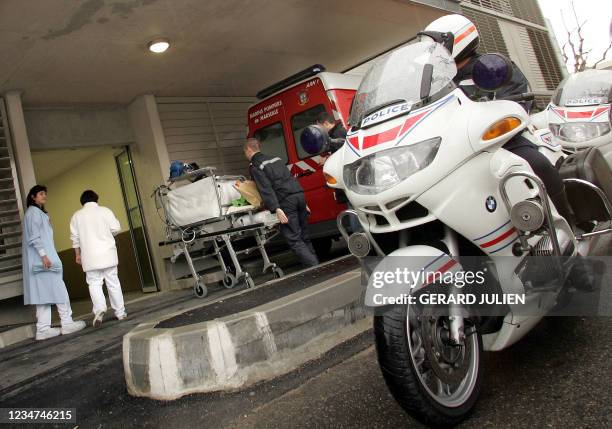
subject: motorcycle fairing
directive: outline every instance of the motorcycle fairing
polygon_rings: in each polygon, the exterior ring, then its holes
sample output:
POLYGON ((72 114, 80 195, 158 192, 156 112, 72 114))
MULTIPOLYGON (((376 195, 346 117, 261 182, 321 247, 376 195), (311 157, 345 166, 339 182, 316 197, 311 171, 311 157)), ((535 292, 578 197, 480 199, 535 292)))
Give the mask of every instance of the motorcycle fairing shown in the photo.
POLYGON ((557 106, 552 103, 550 103, 546 110, 553 115, 549 117, 552 123, 569 122, 608 122, 611 105, 607 104, 589 107, 581 106, 572 107, 566 106, 557 106), (555 116, 559 121, 554 121, 555 116))
POLYGON ((368 151, 379 145, 384 145, 388 143, 393 143, 393 146, 397 146, 420 124, 425 120, 434 112, 447 103, 455 100, 457 96, 451 93, 437 102, 395 118, 377 126, 370 128, 373 132, 358 130, 348 135, 347 138, 348 147, 358 156, 363 156, 376 151, 368 151))
POLYGON ((509 219, 505 223, 486 234, 480 237, 474 238, 471 241, 475 243, 484 251, 493 254, 498 252, 513 244, 518 237, 518 232, 509 219))
MULTIPOLYGON (((434 105, 422 109, 407 117, 396 118, 364 130, 358 130, 348 137, 353 139, 352 149, 348 149, 349 144, 344 145, 345 149, 334 154, 325 169, 333 175, 341 175, 342 167, 359 158, 388 148, 406 146, 438 136, 442 142, 436 157, 429 166, 411 176, 395 186, 374 195, 359 194, 345 187, 345 191, 352 204, 368 219, 372 233, 392 232, 416 226, 434 220, 435 216, 431 214, 418 218, 400 220, 396 215, 399 210, 412 202, 429 189, 480 152, 495 150, 527 126, 528 118, 526 113, 518 104, 505 101, 494 101, 483 103, 475 103, 465 96, 461 89, 457 89, 434 105), (512 115, 521 119, 521 126, 507 134, 490 141, 482 142, 482 134, 500 117, 494 114, 496 108, 505 108, 512 115), (380 143, 361 151, 364 139, 370 136, 386 135, 391 130, 394 137, 380 143), (402 132, 402 127, 423 112, 427 113, 415 121, 413 126, 402 132), (383 216, 387 221, 386 225, 377 224, 374 220, 376 216, 383 216), (466 129, 457 128, 455 124, 467 123, 471 125, 466 129), (389 209, 389 203, 400 200, 404 201, 389 209)), ((455 179, 455 187, 465 181, 472 181, 469 177, 474 172, 470 171, 466 176, 455 179)), ((484 169, 490 177, 490 169, 488 165, 484 169)), ((523 160, 518 160, 519 165, 527 165, 523 160)), ((478 180, 491 180, 487 177, 478 180)))
MULTIPOLYGON (((545 110, 549 125, 557 124, 560 125, 570 123, 593 123, 608 124, 612 125, 611 120, 612 116, 611 114, 612 104, 605 104, 593 106, 557 106, 551 102, 545 110)), ((557 137, 553 137, 554 142, 558 143, 567 149, 574 150, 596 146, 609 142, 611 138, 610 131, 604 135, 582 142, 574 142, 562 140, 557 137)))
MULTIPOLYGON (((510 216, 502 200, 499 190, 500 178, 496 177, 490 169, 491 161, 494 155, 487 152, 483 152, 471 160, 469 164, 465 164, 417 198, 417 202, 427 208, 434 216, 477 246, 486 254, 512 256, 512 245, 518 238, 518 233, 510 222, 510 216), (493 198, 497 203, 495 210, 491 211, 486 207, 488 198, 493 198)), ((533 193, 522 180, 511 180, 509 184, 510 188, 509 194, 515 199, 532 197, 533 193)), ((527 162, 508 151, 504 151, 504 155, 511 159, 511 164, 520 166, 510 170, 532 171, 527 162)))

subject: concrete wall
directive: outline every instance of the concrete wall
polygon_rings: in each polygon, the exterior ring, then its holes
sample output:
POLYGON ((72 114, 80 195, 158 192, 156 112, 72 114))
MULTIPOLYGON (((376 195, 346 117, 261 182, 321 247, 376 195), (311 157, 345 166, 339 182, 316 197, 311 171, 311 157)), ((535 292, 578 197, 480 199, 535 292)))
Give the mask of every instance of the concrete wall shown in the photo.
POLYGON ((74 105, 75 106, 24 107, 24 115, 27 126, 30 148, 36 150, 59 148, 87 147, 108 145, 113 146, 125 146, 134 141, 129 123, 126 106, 104 105, 94 105, 90 106, 74 105))
POLYGON ((188 162, 196 162, 200 167, 207 166, 216 166, 218 174, 245 174, 248 168, 242 149, 242 145, 246 136, 247 124, 247 112, 250 105, 254 104, 257 100, 251 97, 155 97, 163 130, 168 153, 170 159, 188 162))

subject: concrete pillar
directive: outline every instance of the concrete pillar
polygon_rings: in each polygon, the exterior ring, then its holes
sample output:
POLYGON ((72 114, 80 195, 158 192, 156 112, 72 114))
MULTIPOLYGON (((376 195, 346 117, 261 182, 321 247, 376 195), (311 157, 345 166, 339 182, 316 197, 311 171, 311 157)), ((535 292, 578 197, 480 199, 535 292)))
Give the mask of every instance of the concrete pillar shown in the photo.
POLYGON ((21 99, 21 91, 9 91, 4 96, 8 116, 15 159, 19 176, 20 190, 23 199, 29 190, 36 184, 36 180, 31 155, 21 99))
POLYGON ((170 161, 155 99, 153 95, 140 95, 128 106, 128 115, 135 142, 131 147, 133 156, 136 179, 140 192, 152 259, 156 271, 159 290, 166 290, 170 288, 170 283, 165 268, 164 257, 169 256, 170 249, 158 247, 158 242, 165 240, 164 225, 158 215, 154 200, 150 197, 154 189, 164 182, 167 176, 170 161))

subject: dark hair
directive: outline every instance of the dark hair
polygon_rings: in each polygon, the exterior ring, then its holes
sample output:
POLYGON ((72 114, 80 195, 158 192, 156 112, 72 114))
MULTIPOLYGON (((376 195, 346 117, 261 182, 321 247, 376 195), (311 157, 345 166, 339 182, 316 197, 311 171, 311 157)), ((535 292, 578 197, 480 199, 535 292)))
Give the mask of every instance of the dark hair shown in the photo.
POLYGON ((28 193, 26 201, 26 207, 34 206, 40 209, 44 212, 47 213, 44 207, 44 205, 40 206, 34 202, 34 199, 39 192, 47 192, 47 188, 45 186, 36 184, 38 185, 33 186, 28 193))
POLYGON ((80 198, 80 202, 83 206, 84 205, 89 202, 98 202, 98 195, 92 190, 85 190, 82 194, 80 198))
POLYGON ((316 120, 317 124, 323 124, 324 122, 328 122, 332 124, 336 123, 335 122, 335 119, 333 115, 326 111, 323 111, 317 115, 317 119, 316 120))

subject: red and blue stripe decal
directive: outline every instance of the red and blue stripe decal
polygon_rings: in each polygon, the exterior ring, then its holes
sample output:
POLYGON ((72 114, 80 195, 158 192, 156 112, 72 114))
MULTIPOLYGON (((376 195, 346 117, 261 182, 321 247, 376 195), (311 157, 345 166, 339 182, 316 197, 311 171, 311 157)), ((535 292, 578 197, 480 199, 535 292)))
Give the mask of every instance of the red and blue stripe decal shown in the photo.
POLYGON ((436 265, 441 265, 434 271, 430 271, 422 286, 427 286, 435 280, 437 276, 442 274, 448 271, 459 263, 444 252, 442 254, 432 261, 429 264, 422 268, 421 272, 423 272, 430 267, 436 265))
POLYGON ((395 147, 399 144, 422 122, 435 111, 457 97, 451 94, 434 104, 415 111, 409 114, 404 123, 372 135, 363 136, 360 140, 359 132, 347 136, 348 147, 357 155, 361 156, 359 152, 369 149, 375 146, 396 140, 395 147))
POLYGON ((495 253, 501 251, 515 242, 518 237, 518 232, 511 224, 510 219, 507 222, 490 232, 480 237, 473 239, 474 242, 482 249, 489 253, 495 253))

